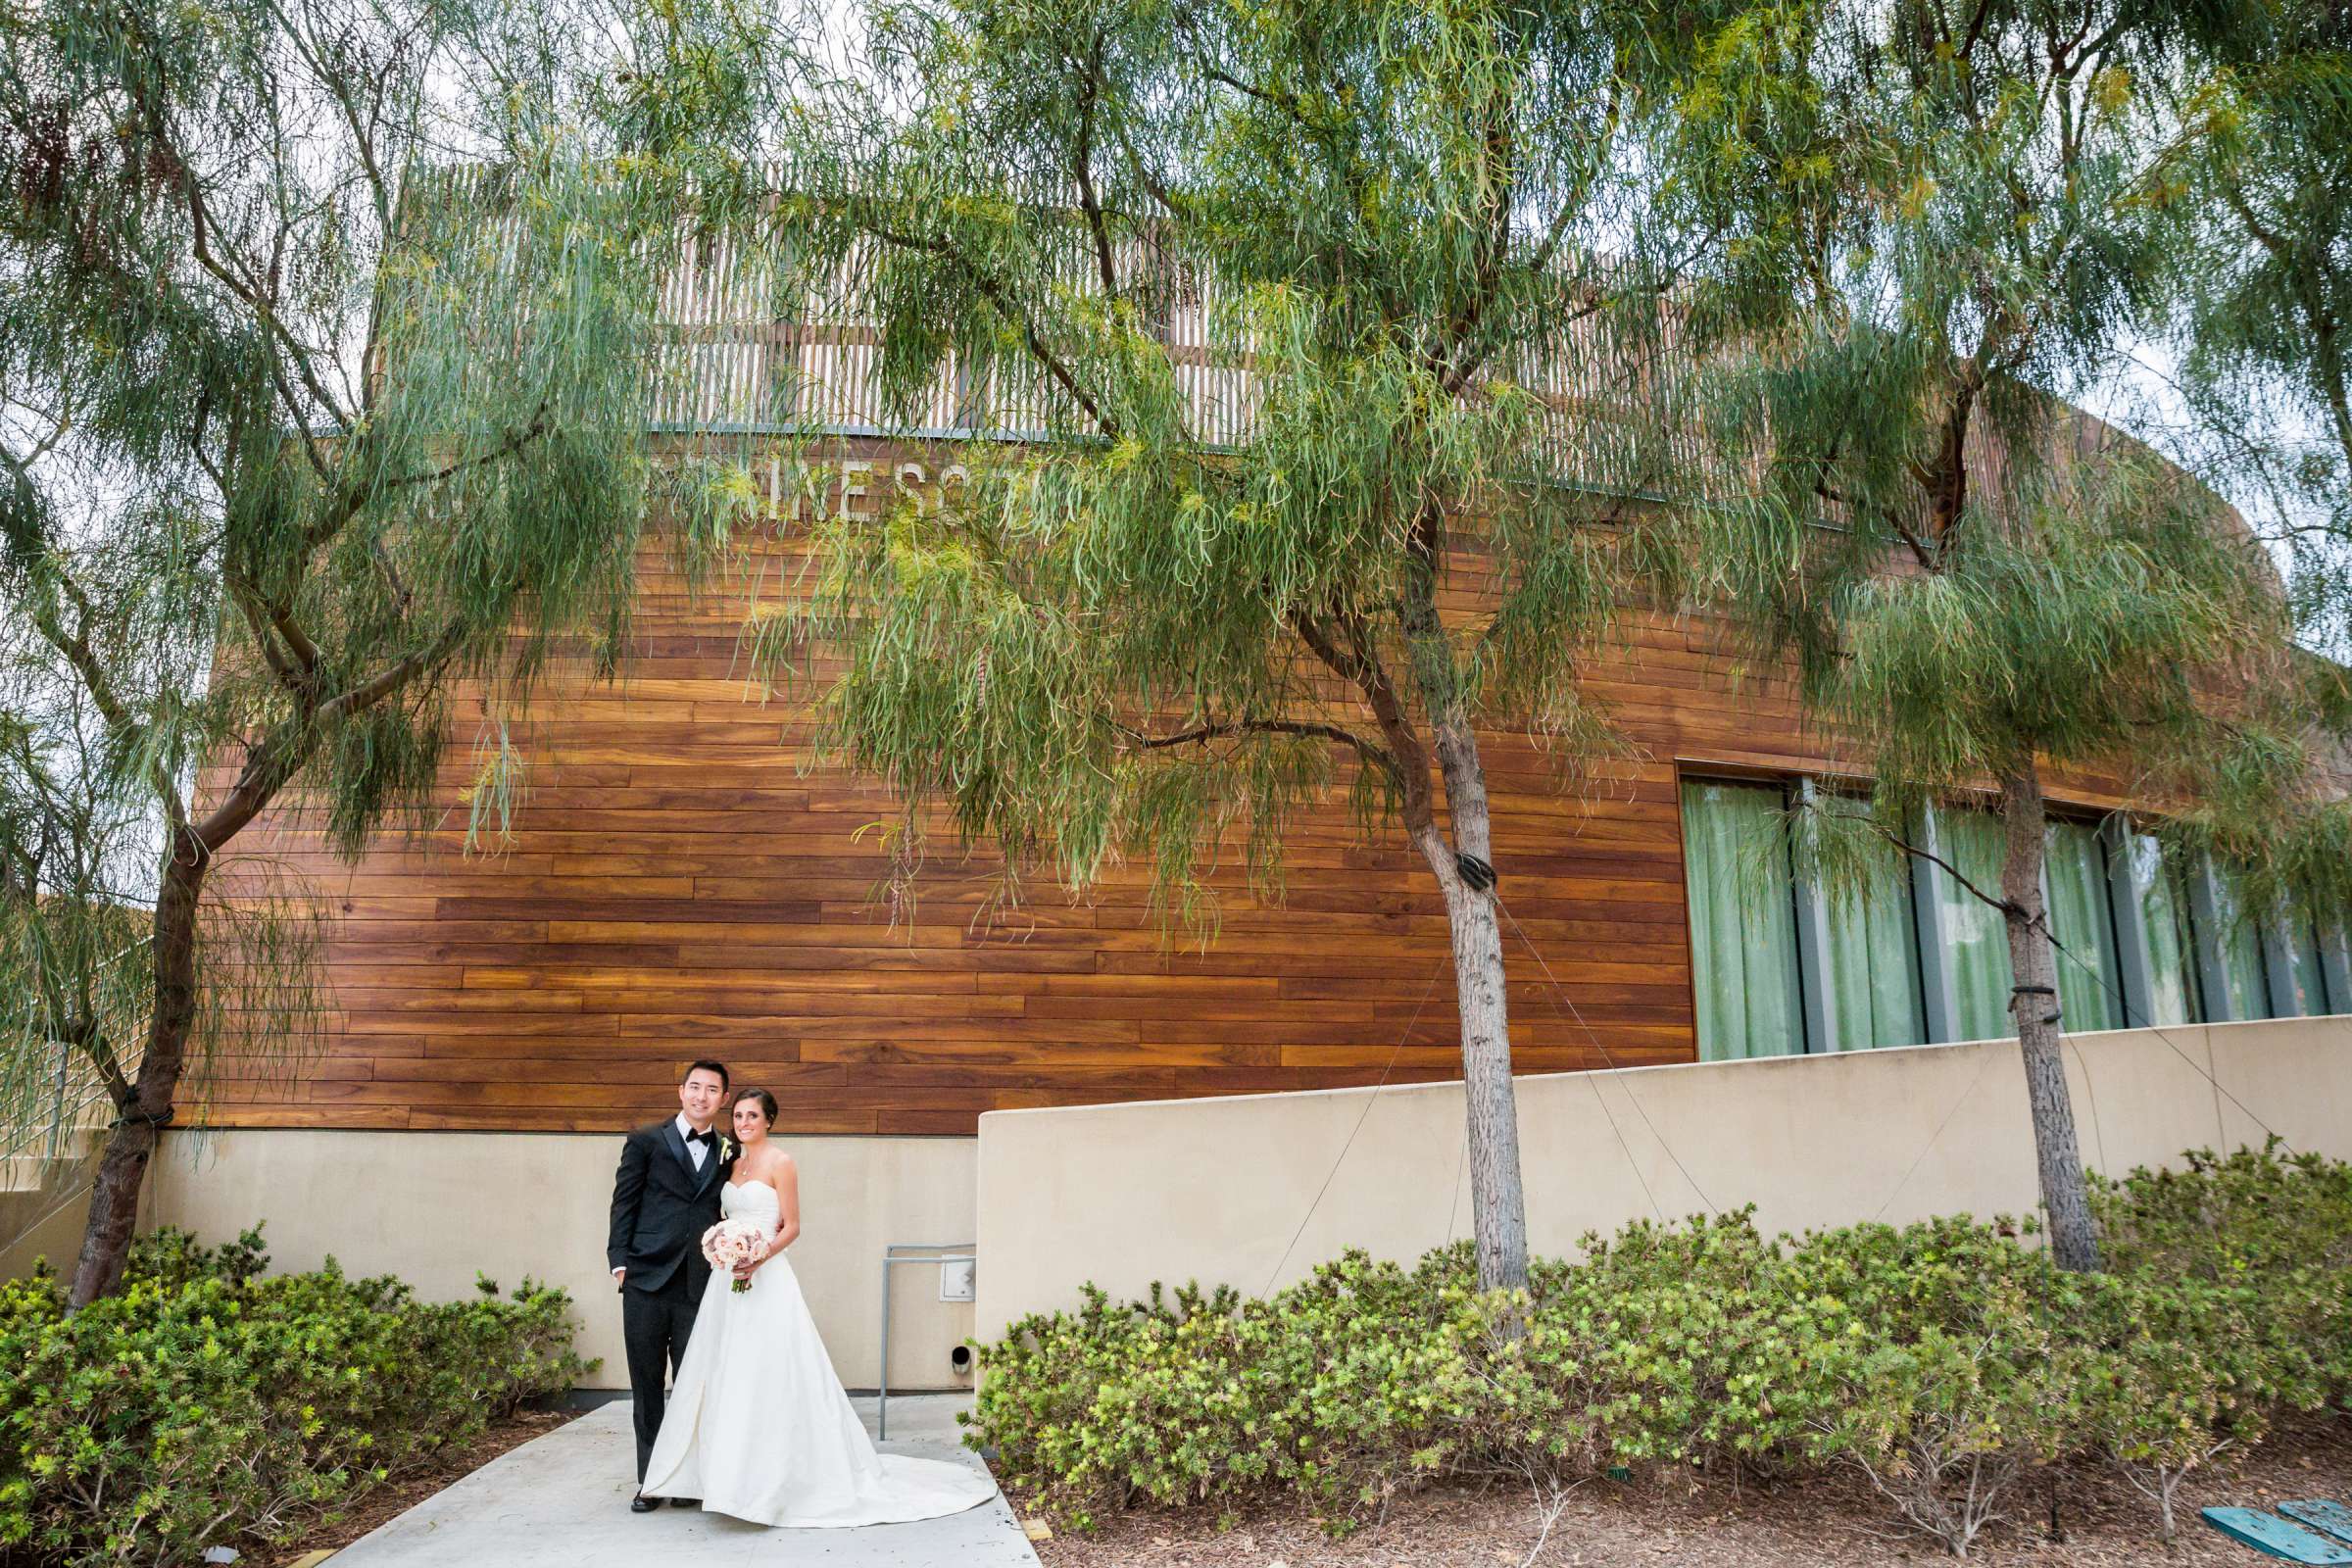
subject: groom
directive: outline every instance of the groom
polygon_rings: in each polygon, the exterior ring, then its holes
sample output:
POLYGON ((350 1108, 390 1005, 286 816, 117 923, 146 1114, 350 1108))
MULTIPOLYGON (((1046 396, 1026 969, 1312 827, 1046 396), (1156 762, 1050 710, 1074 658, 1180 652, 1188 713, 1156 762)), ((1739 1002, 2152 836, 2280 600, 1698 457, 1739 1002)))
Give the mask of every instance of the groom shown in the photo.
MULTIPOLYGON (((712 1128, 729 1084, 727 1068, 717 1061, 692 1062, 678 1088, 679 1115, 633 1130, 624 1141, 612 1200, 607 1259, 622 1296, 624 1345, 631 1387, 640 1486, 662 1419, 666 1375, 682 1361, 710 1270, 700 1250, 702 1236, 720 1219, 720 1192, 733 1152, 712 1128)), ((632 1512, 650 1512, 659 1502, 638 1493, 630 1499, 632 1512)), ((692 1499, 672 1498, 673 1506, 690 1506, 692 1499)))

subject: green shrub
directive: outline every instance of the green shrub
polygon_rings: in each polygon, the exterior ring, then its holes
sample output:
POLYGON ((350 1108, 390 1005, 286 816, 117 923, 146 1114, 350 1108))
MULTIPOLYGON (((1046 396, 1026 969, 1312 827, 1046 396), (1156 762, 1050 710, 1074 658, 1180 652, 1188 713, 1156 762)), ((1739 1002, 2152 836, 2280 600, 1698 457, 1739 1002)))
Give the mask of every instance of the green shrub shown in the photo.
POLYGON ((348 1279, 331 1260, 318 1273, 268 1276, 258 1232, 210 1250, 183 1233, 165 1230, 138 1242, 122 1292, 69 1316, 48 1274, 0 1285, 0 1535, 13 1559, 61 1565, 197 1562, 207 1545, 235 1544, 248 1551, 283 1544, 373 1485, 416 1467, 528 1398, 564 1390, 585 1367, 573 1353, 565 1293, 525 1283, 507 1299, 486 1280, 473 1301, 421 1303, 396 1279, 348 1279))
POLYGON ((2182 1171, 2136 1169, 2120 1184, 2093 1179, 2092 1203, 2117 1270, 2190 1291, 2220 1322, 2212 1348, 2237 1419, 2259 1422, 2267 1409, 2284 1407, 2307 1411, 2352 1402, 2352 1164, 2304 1153, 2280 1159, 2275 1139, 2262 1152, 2242 1150, 2223 1159, 2202 1149, 2186 1154, 2182 1171))
POLYGON ((1090 1286, 1078 1311, 1032 1315, 987 1347, 971 1441, 996 1447, 1000 1472, 1079 1530, 1106 1510, 1300 1495, 1338 1532, 1396 1492, 1438 1477, 1505 1473, 1555 1486, 1619 1465, 1693 1464, 1788 1477, 1843 1467, 1867 1478, 1901 1518, 1960 1553, 2006 1514, 2022 1476, 2061 1461, 2112 1464, 2155 1500, 2167 1536, 2179 1480, 2227 1444, 2257 1442, 2280 1408, 2314 1409, 2352 1397, 2352 1166, 2270 1150, 2093 1183, 2110 1269, 2093 1276, 2064 1274, 2013 1225, 1958 1218, 1763 1239, 1746 1212, 1584 1238, 1582 1260, 1538 1259, 1524 1295, 1481 1295, 1466 1242, 1428 1254, 1410 1268, 1352 1250, 1265 1301, 1190 1288, 1120 1306, 1090 1286))

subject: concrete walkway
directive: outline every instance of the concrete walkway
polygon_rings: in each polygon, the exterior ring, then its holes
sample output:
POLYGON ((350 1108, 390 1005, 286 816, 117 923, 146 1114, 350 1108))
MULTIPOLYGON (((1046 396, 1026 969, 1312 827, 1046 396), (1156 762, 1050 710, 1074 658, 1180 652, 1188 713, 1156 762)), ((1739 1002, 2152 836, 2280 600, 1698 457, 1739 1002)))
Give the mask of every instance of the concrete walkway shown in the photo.
MULTIPOLYGON (((460 1565, 584 1568, 702 1568, 816 1563, 851 1568, 1036 1568, 1039 1562, 1004 1496, 946 1518, 853 1529, 770 1529, 699 1510, 666 1507, 643 1516, 629 1513, 634 1450, 626 1398, 610 1402, 507 1453, 371 1533, 331 1558, 331 1568, 456 1568, 460 1565)), ((980 1456, 961 1446, 955 1414, 970 1407, 970 1395, 893 1396, 888 1452, 948 1459, 984 1469, 980 1456)), ((874 1399, 869 1396, 852 1399, 870 1432, 875 1428, 874 1399)))

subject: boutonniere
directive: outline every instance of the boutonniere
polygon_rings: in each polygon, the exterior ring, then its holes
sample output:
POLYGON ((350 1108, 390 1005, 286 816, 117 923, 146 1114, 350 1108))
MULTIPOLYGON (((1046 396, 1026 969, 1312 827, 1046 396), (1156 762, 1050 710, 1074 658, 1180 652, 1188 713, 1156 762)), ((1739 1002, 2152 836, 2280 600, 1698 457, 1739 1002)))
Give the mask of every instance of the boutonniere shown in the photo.
POLYGON ((723 1161, 730 1160, 734 1158, 738 1151, 734 1142, 725 1135, 721 1135, 718 1141, 719 1157, 723 1161))

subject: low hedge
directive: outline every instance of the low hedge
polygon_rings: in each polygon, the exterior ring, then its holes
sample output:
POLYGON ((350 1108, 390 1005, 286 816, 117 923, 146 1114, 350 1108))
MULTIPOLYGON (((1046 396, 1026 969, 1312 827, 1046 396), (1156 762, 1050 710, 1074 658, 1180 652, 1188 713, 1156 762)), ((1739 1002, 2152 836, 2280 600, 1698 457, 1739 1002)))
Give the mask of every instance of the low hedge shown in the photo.
POLYGON ((231 1545, 249 1556, 287 1544, 377 1485, 422 1466, 529 1398, 564 1391, 586 1367, 573 1353, 566 1294, 526 1282, 507 1298, 486 1279, 476 1299, 449 1304, 421 1302, 397 1279, 349 1279, 331 1259, 320 1272, 270 1276, 257 1231, 216 1250, 170 1229, 138 1241, 121 1292, 69 1316, 57 1281, 46 1272, 0 1286, 0 1540, 10 1564, 195 1564, 208 1546, 231 1545))
POLYGON ((1000 1472, 1080 1531, 1109 1510, 1302 1495, 1341 1533, 1396 1493, 1444 1476, 1509 1474, 1550 1490, 1617 1466, 1688 1464, 1785 1478, 1844 1466, 1870 1479, 1900 1517, 1960 1552, 2003 1513, 2028 1469, 2082 1460, 2114 1466, 2148 1494, 2167 1537, 2178 1481, 2225 1445, 2257 1441, 2281 1410, 2316 1410, 2352 1399, 2352 1166, 2270 1150, 2093 1183, 2108 1270, 2091 1276, 2062 1273, 2012 1225, 1954 1218, 1764 1239, 1745 1213, 1585 1238, 1582 1261, 1539 1260, 1526 1293, 1479 1293, 1468 1243, 1429 1252, 1410 1268, 1352 1251, 1266 1300, 1190 1288, 1118 1306, 1090 1286, 1079 1310, 1030 1316, 982 1352, 986 1372, 968 1441, 996 1447, 1000 1472))

